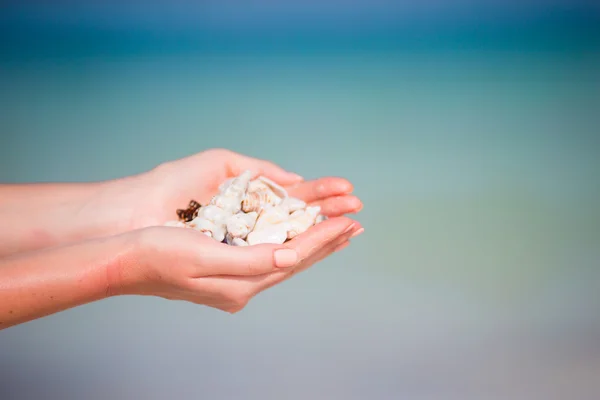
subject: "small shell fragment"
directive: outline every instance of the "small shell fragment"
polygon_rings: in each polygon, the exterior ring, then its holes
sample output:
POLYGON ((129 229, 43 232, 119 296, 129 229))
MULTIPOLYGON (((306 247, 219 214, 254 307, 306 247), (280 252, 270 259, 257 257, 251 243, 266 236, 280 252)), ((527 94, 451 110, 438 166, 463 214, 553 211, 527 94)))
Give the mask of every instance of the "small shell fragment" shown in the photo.
POLYGON ((204 233, 218 241, 222 241, 225 237, 225 230, 223 226, 201 217, 198 217, 189 223, 189 226, 193 229, 197 230, 204 233))
POLYGON ((168 221, 163 225, 165 226, 176 227, 180 227, 184 228, 187 227, 186 223, 182 221, 178 220, 171 220, 173 221, 168 221))
POLYGON ((234 237, 240 238, 244 239, 248 234, 254 227, 259 213, 255 212, 246 213, 240 212, 230 217, 227 222, 226 226, 228 234, 234 237))
POLYGON ((221 208, 215 205, 208 205, 202 208, 201 208, 196 218, 202 218, 210 221, 217 224, 224 224, 230 215, 230 214, 221 208))
POLYGON ((289 219, 289 214, 286 209, 278 206, 266 206, 259 215, 254 227, 254 231, 258 231, 263 229, 266 227, 286 221, 289 219))
POLYGON ((320 207, 308 207, 304 210, 299 210, 290 216, 289 222, 290 226, 287 236, 288 239, 292 239, 299 234, 304 232, 314 225, 317 217, 320 211, 320 207))
POLYGON ((289 222, 282 222, 282 223, 271 225, 261 230, 257 231, 252 231, 248 236, 246 241, 250 245, 262 244, 266 243, 275 244, 282 244, 286 241, 288 233, 289 227, 289 222))
POLYGON ((233 239, 230 244, 234 246, 248 246, 248 244, 244 239, 238 238, 233 238, 233 239))
POLYGON ((320 223, 326 220, 327 218, 327 217, 321 214, 319 214, 315 220, 315 225, 320 223))

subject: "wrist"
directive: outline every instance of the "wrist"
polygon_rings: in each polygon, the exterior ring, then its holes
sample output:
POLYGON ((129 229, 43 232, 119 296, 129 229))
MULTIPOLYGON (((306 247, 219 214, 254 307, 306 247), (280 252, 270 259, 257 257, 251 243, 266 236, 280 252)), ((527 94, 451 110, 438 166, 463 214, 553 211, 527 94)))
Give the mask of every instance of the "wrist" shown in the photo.
POLYGON ((120 295, 138 294, 142 294, 140 289, 146 280, 143 268, 144 263, 142 258, 144 253, 142 249, 140 237, 142 232, 141 231, 133 231, 111 237, 115 247, 114 257, 106 266, 106 291, 107 297, 112 297, 120 295))

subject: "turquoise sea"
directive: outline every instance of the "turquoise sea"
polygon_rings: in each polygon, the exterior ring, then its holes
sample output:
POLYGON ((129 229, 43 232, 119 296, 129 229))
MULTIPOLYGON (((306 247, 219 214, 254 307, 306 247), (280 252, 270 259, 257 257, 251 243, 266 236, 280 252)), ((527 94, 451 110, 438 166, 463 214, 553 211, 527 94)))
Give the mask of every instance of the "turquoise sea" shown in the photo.
POLYGON ((436 46, 433 33, 424 46, 394 47, 394 36, 365 42, 356 49, 344 45, 286 47, 261 39, 265 48, 251 50, 223 44, 206 51, 175 47, 176 40, 152 47, 151 33, 130 34, 124 42, 105 33, 93 40, 75 30, 47 46, 21 47, 35 39, 6 41, 0 68, 0 181, 9 182, 101 180, 141 172, 159 163, 213 147, 223 147, 276 162, 308 178, 334 174, 349 178, 366 206, 357 218, 367 230, 350 247, 297 277, 256 297, 244 311, 234 316, 196 305, 153 298, 123 297, 90 304, 0 332, 0 398, 97 399, 239 399, 592 399, 600 396, 600 50, 594 37, 572 42, 566 39, 581 32, 570 27, 563 36, 559 28, 535 28, 520 42, 520 32, 502 31, 487 42, 471 38, 436 46), (538 42, 545 30, 564 42, 538 42))

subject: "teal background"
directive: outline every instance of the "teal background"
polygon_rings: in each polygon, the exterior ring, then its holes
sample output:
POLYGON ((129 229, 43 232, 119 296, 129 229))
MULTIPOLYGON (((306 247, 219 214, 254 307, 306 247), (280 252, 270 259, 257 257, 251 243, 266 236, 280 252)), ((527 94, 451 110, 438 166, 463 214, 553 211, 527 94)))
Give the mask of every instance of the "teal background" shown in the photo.
POLYGON ((3 5, 0 20, 0 180, 6 182, 88 181, 115 178, 147 170, 162 162, 218 146, 271 160, 308 178, 334 174, 350 179, 366 207, 357 218, 367 230, 350 247, 291 280, 258 295, 242 313, 232 315, 196 305, 146 297, 113 298, 0 331, 0 399, 238 399, 598 399, 600 393, 600 13, 593 2, 458 2, 451 6, 443 3, 375 2, 290 3, 265 2, 125 3, 63 2, 52 7, 30 2, 3 5))

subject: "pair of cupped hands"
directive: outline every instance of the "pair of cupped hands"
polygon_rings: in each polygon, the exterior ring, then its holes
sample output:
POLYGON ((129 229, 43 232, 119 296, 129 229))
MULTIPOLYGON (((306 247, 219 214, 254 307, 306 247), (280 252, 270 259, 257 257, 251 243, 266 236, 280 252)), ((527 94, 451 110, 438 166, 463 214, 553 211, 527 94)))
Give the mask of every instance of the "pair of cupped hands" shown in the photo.
POLYGON ((163 164, 140 177, 136 182, 137 190, 132 193, 142 194, 130 223, 136 230, 136 245, 142 248, 135 260, 122 260, 110 270, 111 290, 116 294, 128 292, 132 286, 135 293, 153 295, 173 300, 184 300, 234 313, 243 309, 254 296, 304 270, 347 246, 350 239, 364 231, 360 224, 346 215, 362 210, 362 201, 352 194, 353 186, 348 180, 338 177, 324 177, 306 182, 302 177, 268 161, 254 158, 223 149, 214 149, 163 164), (284 187, 291 196, 304 200, 308 205, 321 206, 321 212, 327 219, 282 245, 268 244, 240 247, 220 243, 195 230, 163 226, 166 221, 174 219, 176 209, 185 208, 191 199, 207 204, 222 182, 245 171, 250 169, 255 176, 263 175, 284 187), (144 276, 143 285, 136 284, 128 285, 128 281, 139 281, 140 274, 144 276))

